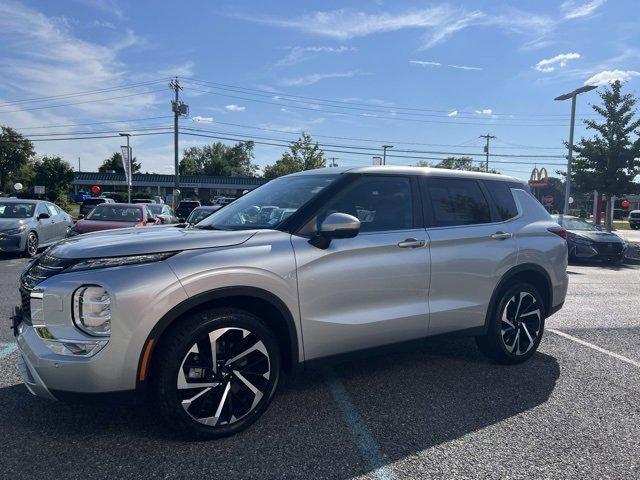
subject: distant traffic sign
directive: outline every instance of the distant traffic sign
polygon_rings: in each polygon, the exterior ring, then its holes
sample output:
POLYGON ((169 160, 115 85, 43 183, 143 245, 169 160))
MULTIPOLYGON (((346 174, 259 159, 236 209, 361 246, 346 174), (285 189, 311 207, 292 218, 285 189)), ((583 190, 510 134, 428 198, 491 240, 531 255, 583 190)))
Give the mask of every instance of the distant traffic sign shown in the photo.
POLYGON ((45 193, 45 186, 39 185, 35 185, 34 188, 34 194, 39 195, 44 195, 45 193))

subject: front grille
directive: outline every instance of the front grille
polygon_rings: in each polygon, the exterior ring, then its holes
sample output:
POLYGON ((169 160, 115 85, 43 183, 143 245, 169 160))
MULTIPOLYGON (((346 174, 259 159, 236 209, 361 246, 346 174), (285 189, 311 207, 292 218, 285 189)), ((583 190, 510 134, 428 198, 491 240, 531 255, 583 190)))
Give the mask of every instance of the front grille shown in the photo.
POLYGON ((611 256, 616 256, 622 253, 624 247, 622 243, 596 243, 596 247, 600 255, 611 256))
POLYGON ((71 261, 54 257, 45 253, 34 261, 25 271, 21 277, 21 285, 27 290, 31 290, 38 284, 44 280, 62 272, 67 267, 73 262, 71 261))
POLYGON ((30 291, 23 289, 25 288, 20 288, 21 301, 22 319, 23 322, 31 326, 30 296, 30 291))

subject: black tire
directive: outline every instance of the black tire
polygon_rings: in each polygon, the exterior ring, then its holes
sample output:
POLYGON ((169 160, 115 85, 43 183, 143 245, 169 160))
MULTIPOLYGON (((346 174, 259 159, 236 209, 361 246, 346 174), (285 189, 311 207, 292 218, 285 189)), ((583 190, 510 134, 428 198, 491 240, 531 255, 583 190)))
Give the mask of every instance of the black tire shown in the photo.
POLYGON ((488 331, 486 335, 476 337, 476 342, 481 352, 498 363, 507 364, 515 364, 524 362, 533 356, 539 345, 544 331, 546 308, 538 291, 532 285, 522 282, 517 282, 505 287, 497 298, 497 302, 494 306, 489 321, 488 331))
POLYGON ((25 256, 31 258, 37 255, 38 250, 39 246, 39 240, 37 234, 32 230, 27 236, 24 253, 25 256))
POLYGON ((220 438, 237 433, 247 428, 265 412, 277 388, 280 371, 280 353, 277 341, 272 332, 258 317, 239 309, 212 309, 195 313, 181 320, 178 325, 165 334, 158 346, 155 366, 154 389, 157 403, 162 413, 173 428, 195 438, 206 439, 220 438), (215 336, 217 368, 212 369, 211 335, 215 336), (211 387, 186 387, 197 380, 219 384, 211 387), (254 348, 251 352, 228 364, 239 353, 254 348), (201 379, 187 376, 193 374, 202 375, 201 379))

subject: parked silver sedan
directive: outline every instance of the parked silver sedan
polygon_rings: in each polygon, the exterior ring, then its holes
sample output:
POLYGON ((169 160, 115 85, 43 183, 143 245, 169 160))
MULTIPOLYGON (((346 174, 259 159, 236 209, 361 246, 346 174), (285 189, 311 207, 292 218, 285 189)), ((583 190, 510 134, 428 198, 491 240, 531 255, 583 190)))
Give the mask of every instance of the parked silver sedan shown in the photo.
POLYGON ((71 217, 58 206, 46 201, 9 198, 0 198, 0 252, 21 252, 28 256, 32 257, 36 255, 39 248, 50 245, 61 239, 65 238, 67 232, 73 224, 71 217))

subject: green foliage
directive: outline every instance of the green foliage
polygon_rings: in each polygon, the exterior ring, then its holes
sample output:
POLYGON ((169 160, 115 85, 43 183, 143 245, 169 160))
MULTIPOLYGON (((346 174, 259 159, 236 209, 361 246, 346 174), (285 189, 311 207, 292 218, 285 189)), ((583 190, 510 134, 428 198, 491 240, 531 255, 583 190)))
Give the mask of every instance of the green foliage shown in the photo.
POLYGON ((609 195, 625 193, 634 193, 640 190, 639 184, 634 182, 634 178, 640 174, 640 119, 636 118, 635 106, 638 100, 632 93, 622 94, 622 83, 617 81, 598 95, 602 98, 602 105, 592 105, 593 110, 603 118, 601 123, 594 119, 584 120, 588 130, 595 130, 595 135, 591 138, 584 138, 573 148, 577 155, 572 164, 572 180, 578 192, 589 192, 594 190, 609 195))
POLYGON ((265 167, 264 172, 264 178, 271 179, 301 171, 326 167, 326 159, 324 153, 320 148, 317 142, 314 143, 310 135, 305 132, 303 132, 299 139, 290 143, 289 147, 289 151, 283 153, 282 157, 273 164, 265 167))
MULTIPOLYGON (((123 158, 121 152, 116 152, 108 158, 104 160, 98 171, 103 173, 113 171, 124 174, 123 158)), ((137 162, 136 156, 132 158, 132 173, 138 173, 141 168, 141 164, 137 162)))
MULTIPOLYGON (((447 157, 436 164, 432 166, 436 168, 471 171, 478 172, 486 172, 486 162, 481 162, 475 166, 473 158, 467 157, 447 157)), ((491 169, 487 173, 499 173, 497 170, 491 169)), ((418 163, 427 163, 427 165, 416 165, 419 166, 430 166, 427 162, 422 161, 418 163)))
POLYGON ((18 182, 25 183, 29 179, 22 176, 24 174, 29 173, 29 165, 35 153, 32 142, 25 138, 13 129, 9 127, 0 126, 0 190, 8 192, 12 190, 13 183, 18 182))
POLYGON ((49 201, 61 203, 66 200, 66 196, 71 186, 74 176, 73 170, 70 165, 59 157, 44 157, 40 160, 36 160, 33 166, 33 177, 31 181, 31 188, 35 185, 41 185, 45 187, 45 196, 49 201))
POLYGON ((233 146, 228 146, 220 142, 216 142, 211 144, 200 147, 191 147, 185 150, 179 165, 179 170, 181 175, 238 176, 252 176, 257 172, 258 166, 252 163, 254 157, 253 153, 254 143, 250 141, 246 142, 240 142, 233 146))

